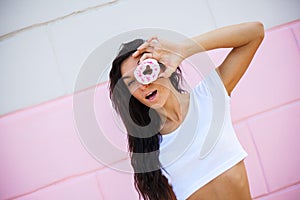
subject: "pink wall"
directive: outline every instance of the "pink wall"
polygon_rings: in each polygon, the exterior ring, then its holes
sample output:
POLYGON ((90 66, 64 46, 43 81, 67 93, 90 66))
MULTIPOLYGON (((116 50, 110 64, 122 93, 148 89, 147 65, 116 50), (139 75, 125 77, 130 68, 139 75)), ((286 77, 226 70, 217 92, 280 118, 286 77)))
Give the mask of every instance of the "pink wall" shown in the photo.
MULTIPOLYGON (((232 115, 235 128, 239 138, 249 155, 246 160, 253 198, 260 200, 300 200, 300 153, 300 77, 300 20, 267 30, 265 39, 262 45, 248 70, 235 89, 232 95, 232 115)), ((137 199, 137 195, 132 185, 132 175, 111 169, 96 161, 83 147, 78 137, 73 114, 72 96, 67 96, 62 98, 0 117, 0 199, 18 199, 22 200, 43 199, 96 199, 106 199, 110 200, 125 199, 137 199)), ((103 111, 95 114, 98 120, 104 119, 108 121, 113 120, 111 111, 108 106, 108 97, 103 95, 107 85, 105 84, 97 88, 96 98, 99 103, 97 109, 103 111)), ((124 141, 125 136, 116 131, 111 131, 106 137, 121 149, 125 149, 126 145, 124 141)), ((222 49, 210 53, 215 63, 219 63, 227 51, 222 49)), ((114 165, 129 163, 126 159, 115 160, 114 165)), ((83 91, 83 96, 90 91, 83 91)))

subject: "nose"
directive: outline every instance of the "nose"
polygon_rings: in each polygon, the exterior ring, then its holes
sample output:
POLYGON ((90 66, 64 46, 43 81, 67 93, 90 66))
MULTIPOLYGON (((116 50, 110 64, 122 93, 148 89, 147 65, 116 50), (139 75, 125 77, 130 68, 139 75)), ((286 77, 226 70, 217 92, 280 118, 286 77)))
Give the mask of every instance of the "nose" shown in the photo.
POLYGON ((147 84, 140 84, 139 88, 142 90, 145 90, 151 83, 147 84))

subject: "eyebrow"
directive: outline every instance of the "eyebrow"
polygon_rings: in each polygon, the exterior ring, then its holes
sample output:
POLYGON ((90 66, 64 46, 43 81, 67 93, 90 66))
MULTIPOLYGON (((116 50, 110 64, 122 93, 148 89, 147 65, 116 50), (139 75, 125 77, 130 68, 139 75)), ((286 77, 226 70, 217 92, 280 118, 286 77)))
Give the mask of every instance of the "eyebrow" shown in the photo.
POLYGON ((120 79, 125 80, 123 79, 133 78, 131 76, 125 76, 120 79))

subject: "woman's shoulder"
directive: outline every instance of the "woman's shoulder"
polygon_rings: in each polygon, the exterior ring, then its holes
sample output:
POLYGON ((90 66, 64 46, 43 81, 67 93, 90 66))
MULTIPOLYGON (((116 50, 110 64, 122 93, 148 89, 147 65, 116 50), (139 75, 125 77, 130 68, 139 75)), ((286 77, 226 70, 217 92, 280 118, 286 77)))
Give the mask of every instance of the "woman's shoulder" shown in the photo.
POLYGON ((197 85, 192 89, 191 93, 193 93, 197 95, 198 96, 207 97, 211 98, 212 94, 212 93, 216 92, 220 93, 219 92, 225 95, 227 99, 228 99, 232 98, 229 96, 225 87, 222 80, 217 71, 217 69, 212 69, 209 73, 208 72, 197 85))

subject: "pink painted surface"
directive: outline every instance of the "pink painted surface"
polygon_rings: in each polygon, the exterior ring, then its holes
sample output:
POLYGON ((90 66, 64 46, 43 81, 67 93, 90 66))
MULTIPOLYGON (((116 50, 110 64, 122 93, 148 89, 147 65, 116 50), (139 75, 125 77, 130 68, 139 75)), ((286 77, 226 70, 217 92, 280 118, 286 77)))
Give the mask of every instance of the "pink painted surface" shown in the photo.
POLYGON ((106 84, 101 85, 96 89, 95 96, 95 116, 98 124, 101 129, 102 132, 110 143, 122 151, 126 152, 127 150, 127 144, 125 141, 127 140, 126 131, 126 130, 121 121, 121 120, 109 105, 111 104, 109 97, 109 92, 105 89, 108 88, 108 84, 104 83, 106 84), (112 127, 112 121, 114 125, 112 127))
POLYGON ((280 191, 267 195, 267 196, 255 199, 256 200, 299 200, 300 194, 300 185, 295 185, 297 186, 292 186, 280 191))
MULTIPOLYGON (((121 157, 111 159, 115 166, 122 167, 129 163, 126 153, 126 142, 122 127, 115 126, 116 119, 110 107, 107 90, 107 84, 97 87, 96 92, 89 90, 84 91, 77 96, 81 99, 84 106, 74 109, 73 96, 68 96, 0 117, 0 199, 16 198, 21 199, 82 199, 124 199, 137 199, 137 194, 133 187, 132 174, 112 170, 96 160, 85 148, 79 138, 78 133, 95 132, 102 130, 106 139, 115 147, 123 153, 121 157), (85 98, 88 94, 93 96, 93 101, 85 98), (73 114, 78 111, 84 115, 73 114), (92 114, 86 111, 93 111, 92 114)), ((235 129, 241 142, 249 154, 246 160, 252 196, 260 200, 293 200, 300 199, 300 162, 298 154, 300 150, 299 140, 300 136, 300 88, 300 50, 299 46, 300 36, 300 20, 269 29, 262 45, 248 70, 232 94, 231 106, 235 129)), ((219 64, 228 51, 223 49, 209 53, 215 65, 219 64)), ((198 77, 190 75, 193 85, 198 77)), ((95 146, 104 144, 94 140, 95 146)), ((110 155, 114 152, 98 152, 110 155)), ((186 74, 193 73, 187 70, 186 74)))
POLYGON ((286 186, 298 183, 300 179, 300 158, 299 154, 300 150, 300 124, 299 126, 300 118, 300 102, 295 102, 262 114, 254 119, 249 120, 249 125, 259 153, 266 178, 270 191, 275 191, 286 186))
POLYGON ((275 29, 271 32, 267 32, 261 47, 258 51, 249 68, 235 89, 234 89, 232 101, 232 109, 233 121, 240 120, 246 117, 254 115, 268 110, 289 102, 297 100, 300 98, 300 92, 299 87, 300 83, 299 74, 300 59, 299 54, 299 50, 293 34, 290 28, 284 28, 280 29, 275 29), (245 102, 242 105, 241 102, 245 102))
POLYGON ((133 177, 131 173, 116 171, 112 169, 107 168, 107 169, 97 172, 97 178, 99 182, 100 187, 102 190, 104 199, 110 199, 114 200, 123 199, 138 199, 138 194, 136 190, 134 189, 133 184, 133 177))
POLYGON ((292 26, 292 29, 295 39, 296 40, 299 51, 300 51, 300 24, 298 23, 299 24, 294 24, 296 25, 292 26))
POLYGON ((242 145, 245 149, 248 154, 247 158, 245 159, 245 163, 249 180, 250 186, 250 190, 253 197, 258 196, 260 196, 268 193, 268 189, 266 183, 260 159, 257 153, 256 147, 248 127, 246 123, 240 123, 240 124, 233 126, 236 131, 238 137, 242 145))
POLYGON ((72 103, 70 98, 65 98, 42 105, 0 118, 0 157, 1 161, 0 170, 0 200, 34 191, 38 189, 57 182, 61 180, 77 174, 98 169, 102 167, 99 163, 94 160, 85 150, 81 144, 76 134, 73 118, 72 109, 72 103))
POLYGON ((19 200, 60 200, 58 199, 65 200, 81 200, 85 199, 92 200, 104 200, 103 196, 100 191, 98 187, 97 179, 95 174, 91 174, 87 175, 78 177, 73 177, 67 180, 62 181, 58 184, 55 184, 51 186, 46 188, 21 197, 16 199, 19 200))

